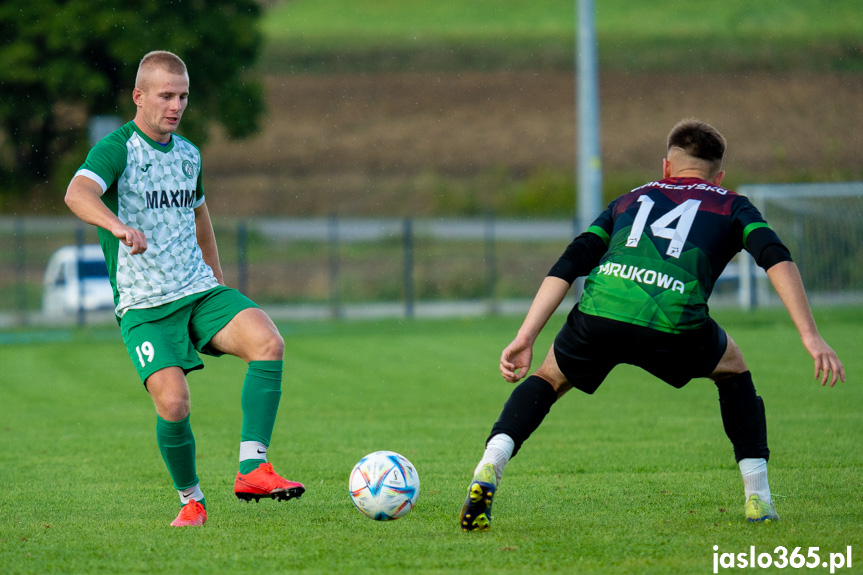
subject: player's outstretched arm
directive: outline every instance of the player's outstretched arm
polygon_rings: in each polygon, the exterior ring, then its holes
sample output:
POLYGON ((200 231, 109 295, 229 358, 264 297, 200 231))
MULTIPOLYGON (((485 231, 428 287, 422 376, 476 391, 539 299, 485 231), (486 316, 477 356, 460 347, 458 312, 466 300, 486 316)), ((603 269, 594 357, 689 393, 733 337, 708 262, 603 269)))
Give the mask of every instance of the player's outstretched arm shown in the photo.
POLYGON ((845 375, 844 366, 836 354, 818 332, 805 292, 799 270, 794 262, 785 261, 774 265, 767 270, 767 274, 783 303, 787 309, 800 335, 802 343, 814 360, 814 373, 815 379, 820 379, 822 387, 829 381, 832 388, 838 379, 845 383, 845 375))
POLYGON ((532 360, 532 351, 535 340, 551 316, 556 310, 568 292, 570 285, 567 281, 553 276, 549 276, 544 279, 537 293, 522 325, 515 338, 502 352, 500 363, 500 370, 504 379, 511 383, 515 383, 527 374, 532 360))
POLYGON ((75 176, 69 184, 65 197, 65 202, 75 215, 85 222, 107 230, 127 246, 131 247, 130 253, 134 255, 145 252, 147 248, 146 236, 141 231, 123 224, 115 214, 101 200, 102 190, 99 184, 84 176, 75 176))

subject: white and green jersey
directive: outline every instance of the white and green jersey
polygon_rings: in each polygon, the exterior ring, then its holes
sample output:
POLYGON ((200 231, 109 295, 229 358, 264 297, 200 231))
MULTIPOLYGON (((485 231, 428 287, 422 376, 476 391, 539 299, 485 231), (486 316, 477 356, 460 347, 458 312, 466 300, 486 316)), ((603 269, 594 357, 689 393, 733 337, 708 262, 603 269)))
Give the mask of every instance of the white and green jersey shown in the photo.
POLYGON ((130 250, 107 230, 98 228, 100 242, 107 262, 118 318, 130 309, 151 308, 218 286, 211 268, 205 262, 197 242, 194 209, 203 204, 204 196, 201 173, 202 169, 200 152, 191 142, 174 134, 168 144, 163 146, 145 135, 131 121, 104 138, 93 147, 76 175, 84 176, 98 183, 103 191, 102 199, 124 224, 139 230, 146 236, 148 249, 142 254, 130 255, 130 250))

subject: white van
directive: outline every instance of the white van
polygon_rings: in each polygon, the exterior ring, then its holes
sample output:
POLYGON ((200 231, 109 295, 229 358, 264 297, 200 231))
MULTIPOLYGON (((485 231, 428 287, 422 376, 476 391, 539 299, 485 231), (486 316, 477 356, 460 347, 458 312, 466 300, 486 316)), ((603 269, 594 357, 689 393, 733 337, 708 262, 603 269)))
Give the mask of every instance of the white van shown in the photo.
POLYGON ((108 276, 108 271, 100 244, 87 244, 81 246, 69 245, 58 249, 50 258, 46 267, 43 283, 43 294, 42 309, 46 316, 66 316, 76 314, 81 310, 88 311, 99 311, 110 310, 115 307, 112 290, 108 276))

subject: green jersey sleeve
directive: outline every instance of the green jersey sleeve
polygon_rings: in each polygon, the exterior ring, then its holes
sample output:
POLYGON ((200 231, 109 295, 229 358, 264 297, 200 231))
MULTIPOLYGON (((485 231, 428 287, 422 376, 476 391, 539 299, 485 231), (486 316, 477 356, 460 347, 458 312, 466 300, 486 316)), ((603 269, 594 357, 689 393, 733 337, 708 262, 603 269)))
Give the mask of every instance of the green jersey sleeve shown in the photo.
POLYGON ((84 163, 75 174, 85 176, 99 184, 103 192, 107 191, 120 177, 126 168, 127 156, 126 139, 121 128, 99 141, 90 151, 84 163))

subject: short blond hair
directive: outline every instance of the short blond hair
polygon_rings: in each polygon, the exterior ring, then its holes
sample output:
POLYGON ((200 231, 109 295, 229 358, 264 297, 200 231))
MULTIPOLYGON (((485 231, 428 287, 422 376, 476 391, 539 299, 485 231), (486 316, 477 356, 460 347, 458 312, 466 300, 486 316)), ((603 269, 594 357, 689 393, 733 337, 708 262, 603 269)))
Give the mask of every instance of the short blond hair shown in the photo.
POLYGON ((139 64, 136 76, 135 85, 136 88, 141 88, 147 75, 158 68, 173 74, 188 76, 186 65, 180 57, 171 52, 158 50, 147 53, 142 59, 139 64))

